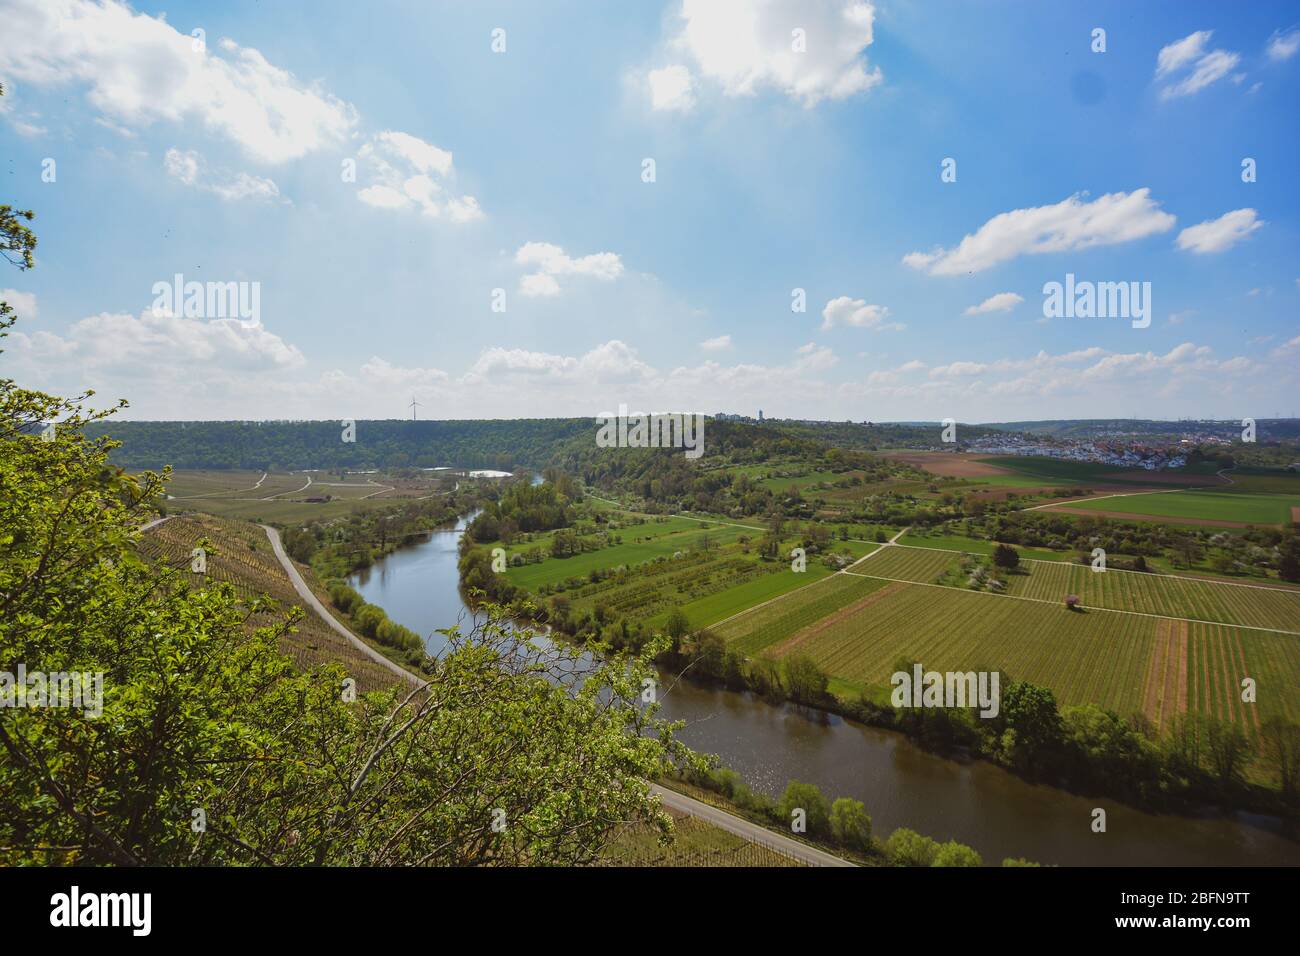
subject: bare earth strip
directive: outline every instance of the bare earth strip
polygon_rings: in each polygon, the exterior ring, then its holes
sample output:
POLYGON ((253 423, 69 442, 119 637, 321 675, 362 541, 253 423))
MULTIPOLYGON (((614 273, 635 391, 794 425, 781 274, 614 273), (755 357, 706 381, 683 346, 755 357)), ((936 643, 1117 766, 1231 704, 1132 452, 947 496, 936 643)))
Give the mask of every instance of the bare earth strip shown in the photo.
POLYGON ((943 477, 982 477, 1014 474, 1009 470, 982 460, 977 456, 960 453, 934 452, 914 452, 903 454, 887 454, 888 458, 905 463, 943 477))
POLYGON ((1159 622, 1149 661, 1144 694, 1144 711, 1158 728, 1165 729, 1177 714, 1186 712, 1186 689, 1188 628, 1185 622, 1170 621, 1159 622))
POLYGON ((1293 506, 1291 509, 1291 519, 1293 523, 1300 524, 1300 506, 1293 506))
POLYGON ((884 598, 905 588, 906 584, 895 582, 886 585, 862 598, 858 601, 821 619, 787 638, 768 650, 768 655, 778 659, 783 658, 805 642, 812 639, 846 619, 852 617, 884 598))
POLYGON ((1161 727, 1161 707, 1165 685, 1165 676, 1167 668, 1168 650, 1168 628, 1162 621, 1157 627, 1156 637, 1153 642, 1144 682, 1143 699, 1143 712, 1150 718, 1157 728, 1161 727))

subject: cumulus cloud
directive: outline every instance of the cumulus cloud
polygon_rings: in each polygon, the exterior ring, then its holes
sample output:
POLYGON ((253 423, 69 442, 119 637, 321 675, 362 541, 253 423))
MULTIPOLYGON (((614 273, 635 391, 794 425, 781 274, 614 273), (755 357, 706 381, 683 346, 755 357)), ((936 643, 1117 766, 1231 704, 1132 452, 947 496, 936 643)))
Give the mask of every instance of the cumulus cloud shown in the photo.
POLYGON ((648 73, 647 80, 650 90, 652 108, 659 111, 673 111, 688 112, 695 106, 694 79, 689 69, 681 65, 671 65, 660 69, 652 70, 648 73))
POLYGON ((1217 219, 1209 220, 1182 230, 1175 241, 1179 249, 1199 254, 1215 253, 1227 250, 1264 225, 1264 221, 1258 219, 1254 208, 1243 208, 1226 213, 1217 219))
MULTIPOLYGON (((725 96, 752 95, 762 89, 775 89, 810 108, 826 99, 839 100, 867 90, 883 81, 879 68, 869 67, 864 51, 873 43, 874 7, 859 0, 683 0, 678 17, 681 29, 668 43, 672 51, 687 55, 701 76, 719 85, 725 96)), ((652 99, 679 102, 684 95, 683 84, 694 79, 686 67, 667 67, 657 71, 660 83, 650 82, 652 99)))
POLYGON ((427 216, 462 224, 482 218, 483 212, 474 196, 457 194, 452 187, 455 177, 453 154, 405 132, 388 130, 375 135, 360 148, 359 155, 369 174, 369 182, 356 193, 362 202, 380 209, 417 209, 427 216))
MULTIPOLYGON (((1164 47, 1158 52, 1155 78, 1167 84, 1160 89, 1160 97, 1165 100, 1193 94, 1230 74, 1241 61, 1240 54, 1220 49, 1206 53, 1205 49, 1214 31, 1197 31, 1164 47), (1175 76, 1182 73, 1182 78, 1175 81, 1175 76)), ((1240 74, 1233 78, 1239 83, 1245 76, 1240 74)))
POLYGON ((977 305, 969 307, 963 312, 966 316, 996 312, 1004 312, 1009 311, 1024 301, 1023 297, 1013 292, 1004 292, 993 295, 977 305))
POLYGON ((262 201, 278 200, 281 193, 274 181, 242 172, 233 175, 211 172, 200 154, 193 150, 183 151, 170 147, 164 157, 164 167, 168 174, 182 183, 214 194, 227 201, 250 199, 262 201))
POLYGON ((21 319, 32 319, 37 317, 38 313, 36 295, 9 288, 0 289, 0 302, 5 302, 13 309, 15 314, 21 319))
POLYGON ((723 335, 708 339, 700 343, 700 347, 705 350, 714 351, 725 350, 731 348, 732 340, 728 333, 723 335))
POLYGON ((116 0, 13 0, 6 4, 4 30, 0 32, 0 73, 43 87, 86 86, 88 102, 106 118, 129 129, 163 121, 179 123, 194 119, 238 145, 251 157, 267 163, 282 163, 340 142, 353 128, 357 115, 350 105, 272 64, 258 51, 221 38, 216 49, 176 30, 163 19, 140 14, 116 0))
POLYGON ((933 275, 956 275, 979 272, 1022 255, 1067 251, 1132 241, 1172 229, 1177 217, 1160 210, 1159 204, 1150 198, 1148 187, 1128 193, 1109 193, 1089 202, 1075 195, 1055 204, 1014 210, 994 216, 974 233, 966 235, 957 246, 950 249, 937 248, 928 253, 914 251, 903 257, 904 264, 933 275))
POLYGON ((867 303, 862 299, 855 299, 848 296, 841 296, 828 301, 822 312, 823 320, 821 330, 829 330, 838 325, 870 329, 874 331, 900 330, 906 327, 900 323, 886 321, 890 314, 889 307, 867 303))
POLYGON ((567 255, 561 247, 551 243, 530 241, 522 245, 515 254, 515 263, 535 269, 520 279, 519 292, 526 297, 546 297, 558 295, 561 290, 558 277, 588 277, 603 281, 611 281, 620 277, 625 270, 619 256, 611 252, 601 252, 577 258, 567 255))
POLYGON ((62 335, 46 331, 12 333, 8 343, 17 361, 37 364, 53 362, 96 379, 103 373, 111 373, 125 391, 135 378, 148 379, 170 370, 184 377, 233 371, 295 370, 306 361, 298 349, 259 325, 249 326, 236 319, 196 320, 146 310, 138 315, 105 312, 81 319, 62 335))

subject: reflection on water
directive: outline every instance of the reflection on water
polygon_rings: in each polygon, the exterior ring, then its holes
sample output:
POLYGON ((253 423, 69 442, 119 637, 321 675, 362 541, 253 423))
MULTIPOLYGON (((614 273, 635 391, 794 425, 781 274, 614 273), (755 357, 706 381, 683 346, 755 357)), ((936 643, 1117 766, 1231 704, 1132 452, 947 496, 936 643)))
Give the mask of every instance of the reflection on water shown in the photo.
MULTIPOLYGON (((750 694, 704 688, 679 680, 662 698, 664 718, 687 721, 679 737, 695 750, 715 753, 757 791, 776 796, 791 778, 814 783, 829 797, 849 796, 864 802, 880 837, 903 825, 940 840, 954 839, 973 847, 992 864, 1011 856, 1064 865, 1300 865, 1300 845, 1263 828, 1270 821, 1246 817, 1198 819, 1143 813, 1107 800, 1075 796, 1054 788, 1030 784, 984 761, 957 762, 925 752, 901 735, 793 705, 773 706, 750 694), (1090 831, 1094 807, 1107 809, 1107 833, 1090 831)), ((457 544, 465 519, 453 529, 435 532, 353 576, 350 582, 367 601, 383 607, 392 619, 425 635, 430 652, 437 653, 446 643, 433 629, 450 626, 468 612, 458 593, 457 544)))

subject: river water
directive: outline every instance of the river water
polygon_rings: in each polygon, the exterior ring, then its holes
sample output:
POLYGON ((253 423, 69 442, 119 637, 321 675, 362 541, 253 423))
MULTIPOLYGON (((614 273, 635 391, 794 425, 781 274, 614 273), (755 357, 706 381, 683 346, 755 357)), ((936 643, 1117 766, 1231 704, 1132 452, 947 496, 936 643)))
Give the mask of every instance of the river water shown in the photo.
MULTIPOLYGON (((996 863, 1009 856, 1062 865, 1300 865, 1300 844, 1275 833, 1272 820, 1241 815, 1200 819, 1144 813, 1107 800, 1077 796, 1055 788, 1031 784, 985 761, 960 762, 925 752, 902 735, 793 705, 774 706, 750 694, 701 687, 680 681, 661 697, 664 718, 687 721, 679 738, 698 751, 715 753, 755 790, 776 796, 792 778, 817 784, 830 799, 846 795, 864 802, 879 837, 903 825, 940 840, 955 839, 975 848, 987 862, 996 863), (1106 833, 1092 832, 1093 809, 1106 809, 1106 833)), ((392 619, 425 635, 430 652, 437 653, 444 640, 434 629, 448 627, 469 613, 458 592, 457 543, 466 523, 464 518, 452 529, 430 533, 349 579, 367 601, 383 607, 392 619)))

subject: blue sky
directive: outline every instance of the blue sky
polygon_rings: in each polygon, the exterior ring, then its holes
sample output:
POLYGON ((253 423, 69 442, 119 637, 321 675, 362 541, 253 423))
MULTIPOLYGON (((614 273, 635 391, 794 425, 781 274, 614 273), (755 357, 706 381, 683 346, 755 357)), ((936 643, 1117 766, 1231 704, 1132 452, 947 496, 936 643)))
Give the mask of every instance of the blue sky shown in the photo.
POLYGON ((38 269, 0 274, 0 288, 23 317, 0 357, 0 373, 34 387, 131 399, 130 418, 398 418, 414 394, 425 418, 593 415, 620 405, 837 419, 990 421, 1055 417, 1265 417, 1296 412, 1300 337, 1296 102, 1300 102, 1300 4, 820 2, 221 4, 0 0, 0 156, 6 202, 37 210, 38 269), (1070 273, 1082 281, 1151 283, 1151 324, 1136 329, 1127 318, 1043 318, 1043 286, 1070 273), (259 322, 158 312, 153 287, 179 273, 188 281, 259 283, 259 322), (1255 160, 1256 182, 1242 182, 1242 159, 1255 160), (956 181, 940 180, 944 159, 956 160, 956 181), (791 311, 793 289, 804 289, 806 312, 791 311), (1093 52, 1093 29, 1105 29, 1105 52, 1093 52), (655 160, 655 182, 643 182, 644 159, 655 160))

